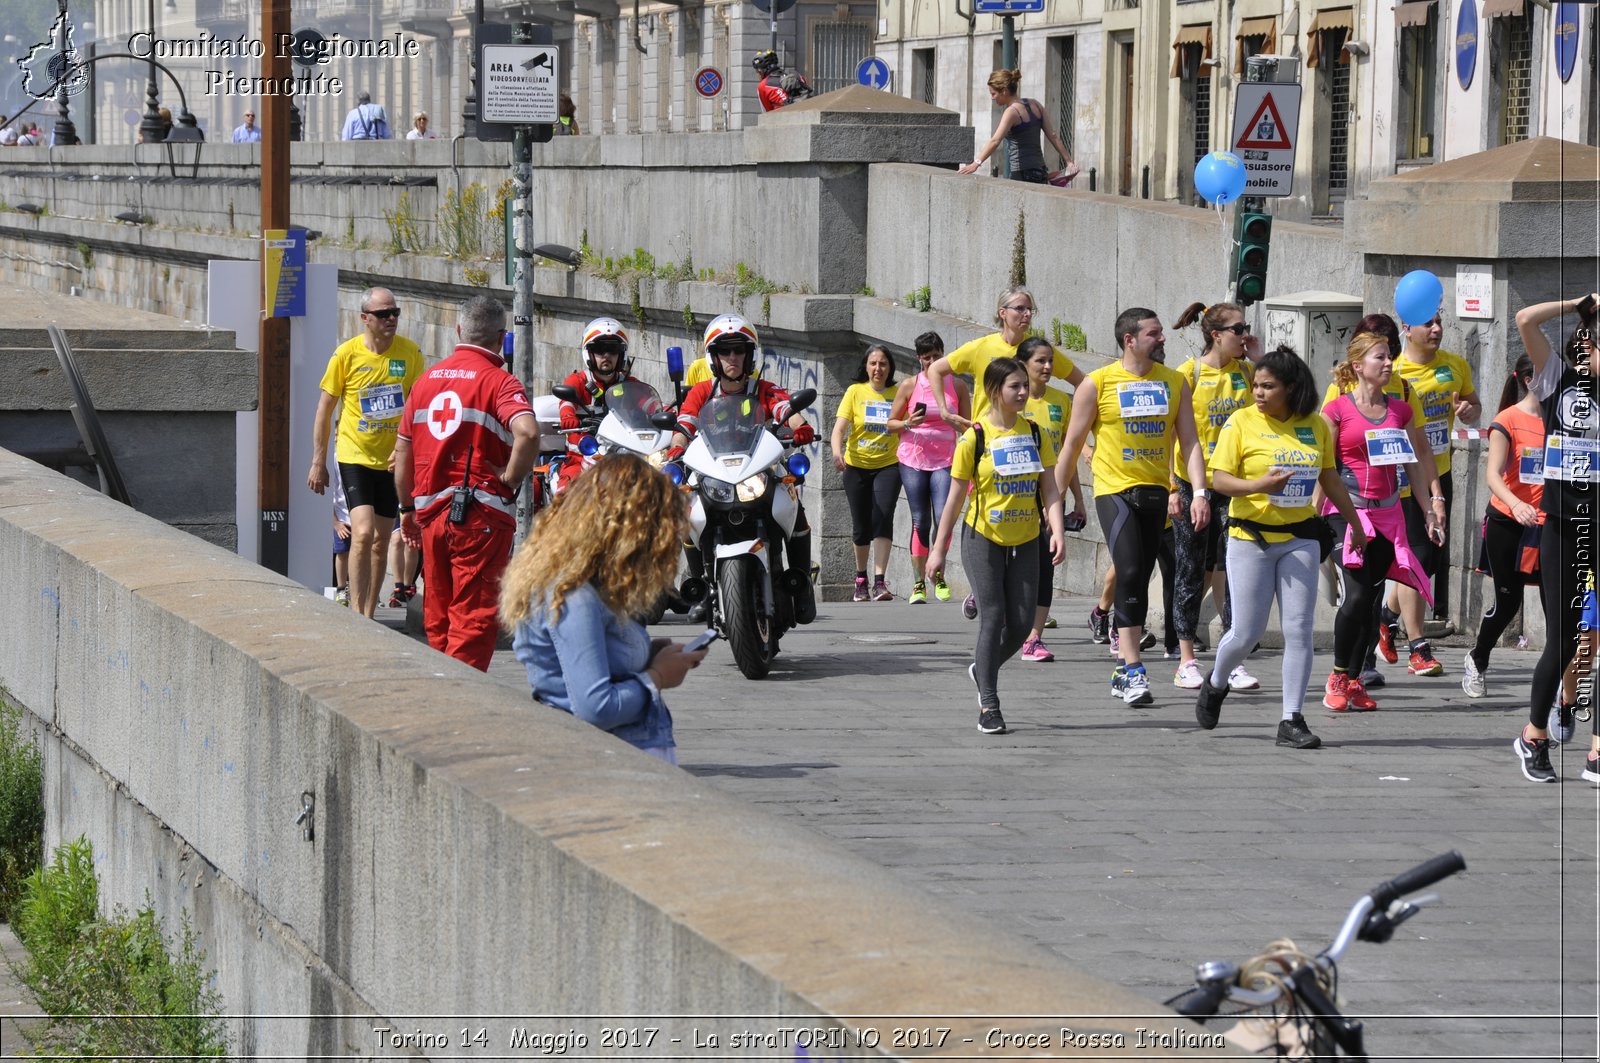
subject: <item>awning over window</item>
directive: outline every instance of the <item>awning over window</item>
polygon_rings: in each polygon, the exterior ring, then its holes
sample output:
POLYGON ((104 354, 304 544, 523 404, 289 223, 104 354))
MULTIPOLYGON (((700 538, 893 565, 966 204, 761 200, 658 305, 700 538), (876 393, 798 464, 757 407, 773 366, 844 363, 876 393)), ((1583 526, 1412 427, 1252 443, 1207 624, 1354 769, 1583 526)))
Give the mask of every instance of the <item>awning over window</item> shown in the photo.
POLYGON ((1200 45, 1202 60, 1212 58, 1213 33, 1211 24, 1185 25, 1180 28, 1173 42, 1174 53, 1171 70, 1171 77, 1176 78, 1182 76, 1184 50, 1190 45, 1200 45))
POLYGON ((1234 71, 1235 75, 1242 76, 1244 71, 1245 41, 1249 39, 1261 38, 1260 46, 1249 54, 1276 54, 1276 18, 1271 16, 1242 20, 1236 39, 1236 59, 1234 71))
MULTIPOLYGON (((1338 8, 1319 12, 1314 16, 1307 31, 1306 67, 1317 68, 1320 64, 1322 33, 1328 31, 1345 30, 1347 41, 1353 32, 1353 8, 1338 8)), ((1348 53, 1341 51, 1339 62, 1346 65, 1349 60, 1348 53)))
POLYGON ((1482 11, 1484 18, 1490 18, 1504 16, 1519 16, 1524 13, 1526 0, 1485 0, 1482 11))
POLYGON ((1419 26, 1425 24, 1433 7, 1434 0, 1410 0, 1410 2, 1400 3, 1395 8, 1396 26, 1419 26))

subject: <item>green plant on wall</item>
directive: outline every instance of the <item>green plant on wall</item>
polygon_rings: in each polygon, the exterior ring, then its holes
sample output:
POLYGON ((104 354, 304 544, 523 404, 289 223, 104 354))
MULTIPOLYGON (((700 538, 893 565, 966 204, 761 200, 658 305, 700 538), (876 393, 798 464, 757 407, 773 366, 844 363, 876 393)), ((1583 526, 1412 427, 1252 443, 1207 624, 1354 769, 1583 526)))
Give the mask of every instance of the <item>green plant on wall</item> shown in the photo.
MULTIPOLYGON (((484 209, 485 188, 480 182, 472 182, 464 187, 459 194, 453 189, 447 189, 440 212, 440 234, 445 254, 449 257, 468 259, 484 256, 491 214, 484 209)), ((497 204, 495 209, 503 219, 503 209, 497 204)))
POLYGON ((1027 283, 1026 260, 1026 239, 1025 216, 1020 210, 1013 242, 1010 278, 1010 287, 1024 287, 1027 283))
POLYGON ((42 836, 44 820, 42 761, 37 744, 25 727, 23 710, 9 699, 5 690, 0 687, 0 919, 14 923, 16 908, 25 882, 39 866, 43 847, 42 836))
POLYGON ((906 294, 904 301, 905 305, 919 312, 928 312, 932 311, 931 288, 926 285, 906 294))
POLYGON ((467 285, 474 288, 488 288, 490 280, 490 272, 487 267, 472 265, 465 265, 463 269, 464 278, 467 285))
POLYGON ((403 254, 423 249, 418 217, 408 192, 401 194, 393 211, 383 210, 389 233, 387 249, 390 254, 403 254))

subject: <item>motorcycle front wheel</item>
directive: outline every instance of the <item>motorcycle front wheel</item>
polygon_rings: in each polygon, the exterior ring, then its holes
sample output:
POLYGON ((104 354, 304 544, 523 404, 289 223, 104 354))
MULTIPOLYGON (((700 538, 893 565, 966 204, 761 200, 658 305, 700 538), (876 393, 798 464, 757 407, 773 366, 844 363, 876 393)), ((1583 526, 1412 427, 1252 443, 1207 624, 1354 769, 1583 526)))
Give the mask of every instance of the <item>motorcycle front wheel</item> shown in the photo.
POLYGON ((763 679, 768 673, 773 652, 772 623, 763 610, 761 564, 753 557, 745 556, 727 559, 718 565, 718 597, 724 625, 724 632, 738 667, 746 678, 763 679))

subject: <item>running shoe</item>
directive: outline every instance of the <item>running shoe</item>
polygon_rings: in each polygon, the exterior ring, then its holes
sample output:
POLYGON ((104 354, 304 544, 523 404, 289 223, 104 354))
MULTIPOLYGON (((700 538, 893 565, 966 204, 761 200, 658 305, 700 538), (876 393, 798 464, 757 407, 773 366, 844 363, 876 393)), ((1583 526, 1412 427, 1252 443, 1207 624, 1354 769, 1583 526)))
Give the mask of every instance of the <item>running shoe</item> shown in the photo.
POLYGON ((1349 678, 1347 685, 1348 708, 1352 711, 1375 711, 1378 707, 1377 703, 1372 699, 1359 678, 1349 678))
POLYGON ((1046 620, 1043 625, 1044 629, 1055 629, 1059 626, 1056 620, 1053 616, 1047 614, 1046 620))
POLYGON ((893 596, 887 587, 884 579, 879 578, 874 581, 872 597, 874 601, 887 601, 892 600, 893 596))
POLYGON ((1276 744, 1300 749, 1313 749, 1321 747, 1321 739, 1310 732, 1302 714, 1296 713, 1280 722, 1277 733, 1276 744))
POLYGON ((1229 677, 1229 689, 1254 690, 1260 687, 1259 681, 1246 670, 1244 666, 1240 665, 1233 669, 1229 677))
POLYGON ((336 591, 335 600, 338 605, 346 607, 350 607, 350 592, 348 586, 343 586, 336 591))
POLYGON ((978 610, 976 600, 974 595, 969 594, 965 599, 962 605, 962 611, 965 618, 969 620, 974 620, 977 616, 978 610))
POLYGON ((1088 618, 1088 625, 1091 635, 1091 641, 1096 644, 1107 644, 1113 635, 1110 629, 1110 613, 1102 610, 1097 606, 1092 608, 1088 618))
POLYGON ((1582 779, 1600 785, 1600 761, 1592 753, 1586 758, 1584 768, 1581 774, 1582 779))
POLYGON ((387 602, 388 608, 402 608, 405 606, 407 599, 404 592, 404 587, 400 584, 396 584, 387 602))
POLYGON ((939 601, 946 602, 950 600, 952 596, 950 588, 944 578, 943 571, 933 573, 934 589, 935 596, 939 601))
POLYGON ((1148 676, 1145 668, 1141 663, 1125 669, 1125 681, 1122 693, 1123 701, 1129 706, 1141 706, 1150 704, 1154 701, 1150 691, 1148 676))
POLYGON ((1157 640, 1155 634, 1149 630, 1145 630, 1141 636, 1140 645, 1140 649, 1149 649, 1155 645, 1157 640))
POLYGON ((913 588, 907 600, 909 604, 926 604, 926 584, 922 581, 918 581, 913 583, 913 588))
POLYGON ((1409 674, 1424 676, 1436 676, 1442 674, 1444 667, 1433 655, 1430 645, 1425 641, 1415 643, 1409 658, 1408 669, 1409 674))
POLYGON ((1020 659, 1024 661, 1038 662, 1042 663, 1055 661, 1054 654, 1048 649, 1040 639, 1028 639, 1024 644, 1020 653, 1020 659))
POLYGON ((1215 728, 1220 718, 1220 710, 1228 691, 1227 687, 1218 688, 1212 685, 1209 674, 1204 674, 1195 706, 1196 721, 1203 729, 1210 730, 1215 728))
POLYGON ((1182 663, 1175 672, 1174 685, 1184 689, 1201 689, 1204 679, 1199 662, 1192 659, 1182 663))
POLYGON ((1113 658, 1121 660, 1120 647, 1120 629, 1113 627, 1109 631, 1109 655, 1113 658))
POLYGON ((1335 712, 1344 712, 1349 711, 1349 678, 1347 674, 1335 671, 1330 673, 1326 683, 1323 701, 1324 706, 1335 712))
POLYGON ((1375 668, 1362 670, 1359 679, 1365 689, 1379 689, 1386 686, 1386 680, 1383 674, 1375 668))
MULTIPOLYGON (((1528 780, 1533 782, 1554 783, 1559 779, 1551 764, 1549 753, 1551 742, 1547 739, 1528 739, 1520 732, 1513 744, 1513 750, 1518 755, 1521 771, 1528 780)), ((1587 779, 1589 772, 1589 767, 1586 762, 1584 774, 1587 779)))
POLYGON ((857 577, 854 582, 853 602, 867 602, 870 598, 866 577, 857 577))
POLYGON ((1115 698, 1122 698, 1127 679, 1127 670, 1125 664, 1118 663, 1113 670, 1111 681, 1111 696, 1115 698))
POLYGON ((1462 689, 1468 697, 1476 699, 1485 697, 1487 692, 1486 685, 1486 673, 1479 669, 1470 651, 1464 658, 1463 674, 1461 682, 1462 689))
POLYGON ((1380 623, 1378 637, 1377 650, 1383 657, 1385 661, 1392 664, 1398 661, 1396 642, 1398 635, 1398 623, 1384 621, 1380 623))
POLYGON ((417 590, 415 584, 406 584, 403 589, 404 599, 409 602, 416 596, 417 590))
POLYGON ((1547 723, 1548 731, 1553 745, 1562 745, 1572 742, 1575 736, 1575 728, 1574 705, 1561 705, 1558 693, 1557 704, 1553 707, 1547 723))
POLYGON ((978 729, 985 734, 1006 734, 1008 730, 999 709, 994 708, 981 711, 978 723, 978 729))

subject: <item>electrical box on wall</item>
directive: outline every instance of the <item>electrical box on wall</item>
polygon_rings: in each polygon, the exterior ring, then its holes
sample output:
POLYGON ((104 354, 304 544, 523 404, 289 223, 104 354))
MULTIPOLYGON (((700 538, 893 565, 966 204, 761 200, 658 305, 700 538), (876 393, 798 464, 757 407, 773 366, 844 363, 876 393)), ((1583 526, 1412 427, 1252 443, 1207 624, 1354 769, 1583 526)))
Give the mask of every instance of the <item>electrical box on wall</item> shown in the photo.
POLYGON ((1331 370, 1338 361, 1342 361, 1356 325, 1363 316, 1363 301, 1357 296, 1325 291, 1306 291, 1267 298, 1262 301, 1263 319, 1261 334, 1265 351, 1283 344, 1293 349, 1310 365, 1321 392, 1331 378, 1331 370))

